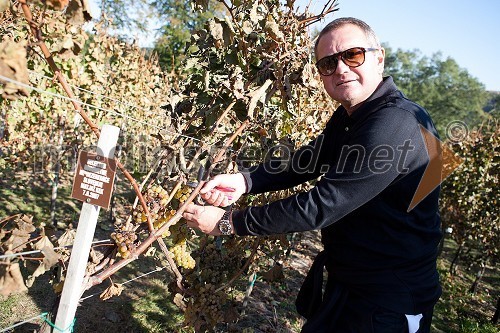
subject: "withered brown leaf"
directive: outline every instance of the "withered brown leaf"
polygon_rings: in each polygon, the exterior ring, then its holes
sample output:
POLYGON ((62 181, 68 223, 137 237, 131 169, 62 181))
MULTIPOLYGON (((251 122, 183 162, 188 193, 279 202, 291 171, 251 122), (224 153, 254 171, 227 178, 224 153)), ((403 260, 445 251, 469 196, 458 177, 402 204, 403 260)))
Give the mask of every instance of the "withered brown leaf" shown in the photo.
POLYGON ((47 236, 44 236, 34 244, 32 246, 33 249, 36 250, 41 250, 47 248, 53 249, 54 247, 52 243, 47 236))
POLYGON ((60 236, 57 242, 59 246, 69 246, 73 244, 76 236, 76 230, 74 229, 68 229, 60 236))
POLYGON ((27 287, 31 287, 37 277, 43 274, 47 271, 58 262, 59 256, 52 248, 48 247, 44 247, 41 251, 45 258, 40 263, 36 270, 27 278, 26 283, 27 287))
POLYGON ((176 293, 173 300, 174 304, 175 304, 183 311, 185 311, 187 307, 185 301, 184 303, 183 297, 180 293, 176 293))
POLYGON ((27 289, 23 281, 23 278, 20 271, 19 263, 12 263, 8 265, 0 265, 0 294, 6 296, 11 294, 20 292, 28 290, 27 289))
POLYGON ((112 285, 111 285, 100 294, 100 298, 103 300, 106 300, 114 296, 119 296, 122 292, 124 288, 121 284, 112 283, 112 285))

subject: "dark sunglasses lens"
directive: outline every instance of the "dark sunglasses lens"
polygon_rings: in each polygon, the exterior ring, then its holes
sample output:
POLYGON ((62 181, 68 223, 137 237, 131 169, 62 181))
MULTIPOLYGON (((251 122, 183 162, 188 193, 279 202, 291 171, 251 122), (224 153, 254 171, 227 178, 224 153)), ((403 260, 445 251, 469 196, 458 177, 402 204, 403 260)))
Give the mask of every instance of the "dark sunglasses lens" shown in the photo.
POLYGON ((338 63, 338 59, 337 56, 328 56, 324 58, 323 58, 317 63, 317 67, 320 74, 326 76, 332 75, 335 71, 338 63))
POLYGON ((360 66, 364 63, 365 59, 365 54, 364 49, 360 48, 352 48, 343 52, 341 56, 343 60, 348 66, 352 67, 356 67, 360 66))

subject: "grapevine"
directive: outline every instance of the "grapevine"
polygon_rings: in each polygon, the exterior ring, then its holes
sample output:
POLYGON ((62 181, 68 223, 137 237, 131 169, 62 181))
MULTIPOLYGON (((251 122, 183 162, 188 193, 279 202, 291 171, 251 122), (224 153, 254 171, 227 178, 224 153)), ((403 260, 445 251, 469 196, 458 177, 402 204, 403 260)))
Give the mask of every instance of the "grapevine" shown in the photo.
POLYGON ((217 241, 211 237, 206 237, 195 254, 198 259, 198 266, 196 272, 192 272, 186 276, 186 281, 189 287, 186 296, 186 300, 185 321, 196 328, 200 331, 210 330, 219 323, 226 322, 231 322, 237 319, 237 305, 225 288, 220 288, 229 282, 232 277, 239 269, 245 265, 245 252, 248 247, 248 240, 236 239, 238 238, 227 239, 222 245, 217 245, 217 241))
MULTIPOLYGON (((155 117, 159 122, 168 119, 164 126, 181 129, 184 134, 202 139, 195 156, 212 162, 207 174, 212 177, 216 172, 235 172, 238 167, 238 156, 244 153, 245 145, 265 151, 271 139, 285 137, 292 146, 297 146, 316 134, 321 127, 320 123, 328 118, 328 112, 321 113, 318 118, 311 116, 318 107, 333 109, 324 92, 317 89, 317 79, 309 56, 310 40, 304 28, 315 20, 314 16, 301 21, 290 6, 286 11, 276 1, 254 1, 245 2, 224 2, 231 18, 210 20, 203 31, 195 32, 187 50, 186 77, 174 83, 180 88, 166 93, 159 88, 161 80, 144 83, 134 90, 155 92, 149 97, 152 101, 168 93, 168 116, 159 117, 160 111, 146 112, 141 117, 155 117), (314 107, 305 102, 305 96, 309 94, 315 101, 314 107), (221 147, 214 155, 209 149, 210 145, 221 147)), ((189 229, 181 217, 185 207, 195 199, 205 181, 199 179, 194 188, 188 185, 187 179, 192 179, 191 166, 195 160, 186 163, 187 170, 177 168, 164 173, 154 171, 152 180, 141 191, 135 181, 122 165, 121 169, 132 184, 140 203, 131 209, 125 219, 118 219, 110 236, 115 250, 103 252, 99 263, 94 263, 87 277, 87 289, 100 284, 130 262, 137 259, 157 241, 169 262, 178 283, 170 288, 172 295, 183 300, 186 325, 194 327, 196 331, 209 331, 219 324, 237 321, 237 305, 228 290, 237 287, 238 276, 261 268, 253 260, 263 240, 248 238, 215 238, 200 235, 189 229)), ((42 46, 42 52, 49 65, 57 79, 71 98, 77 99, 64 79, 62 67, 66 66, 69 76, 83 78, 94 77, 104 86, 117 79, 111 75, 100 79, 100 70, 88 69, 83 75, 77 74, 79 66, 74 53, 66 63, 53 58, 38 28, 49 13, 38 9, 32 17, 26 2, 19 1, 34 35, 33 41, 42 46)), ((143 131, 156 138, 166 150, 161 155, 162 161, 177 159, 176 152, 181 151, 191 142, 189 138, 170 137, 126 123, 139 133, 143 131)), ((98 54, 111 54, 116 45, 112 44, 103 37, 96 35, 86 39, 87 57, 95 57, 99 66, 98 54), (102 52, 97 51, 99 44, 108 45, 102 52)), ((88 141, 90 132, 100 135, 96 123, 103 121, 102 115, 87 113, 74 101, 75 108, 91 129, 82 135, 88 141)), ((283 192, 270 197, 258 196, 237 204, 237 209, 252 204, 266 203, 284 196, 283 192)), ((125 64, 118 61, 118 68, 109 60, 109 67, 116 71, 125 64)), ((277 247, 266 244, 263 251, 274 251, 277 247)), ((113 55, 108 58, 117 59, 132 52, 121 52, 122 56, 113 55)), ((49 38, 45 41, 51 47, 49 38)), ((60 286, 61 281, 53 281, 60 286)))
MULTIPOLYGON (((159 185, 155 185, 150 187, 144 195, 144 197, 152 222, 158 226, 161 220, 163 221, 170 216, 170 211, 168 212, 163 211, 163 210, 168 202, 168 192, 159 185)), ((134 222, 137 226, 147 222, 147 214, 142 206, 137 206, 132 214, 134 218, 134 222)))
POLYGON ((136 248, 134 243, 137 239, 136 233, 129 231, 122 230, 124 231, 114 232, 110 235, 117 247, 119 252, 119 255, 124 258, 128 258, 131 252, 136 248))
POLYGON ((187 269, 193 269, 195 266, 195 261, 190 254, 187 249, 187 244, 186 239, 183 239, 176 243, 175 244, 171 249, 172 253, 174 254, 174 258, 179 266, 180 266, 187 269))

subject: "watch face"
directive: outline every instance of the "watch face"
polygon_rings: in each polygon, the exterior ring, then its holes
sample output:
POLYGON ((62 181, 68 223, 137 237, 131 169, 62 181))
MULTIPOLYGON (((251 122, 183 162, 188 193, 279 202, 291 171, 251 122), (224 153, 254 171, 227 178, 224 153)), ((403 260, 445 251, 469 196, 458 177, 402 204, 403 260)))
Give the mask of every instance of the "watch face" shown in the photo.
POLYGON ((228 220, 221 220, 218 225, 220 232, 224 235, 230 235, 232 231, 232 228, 228 220))

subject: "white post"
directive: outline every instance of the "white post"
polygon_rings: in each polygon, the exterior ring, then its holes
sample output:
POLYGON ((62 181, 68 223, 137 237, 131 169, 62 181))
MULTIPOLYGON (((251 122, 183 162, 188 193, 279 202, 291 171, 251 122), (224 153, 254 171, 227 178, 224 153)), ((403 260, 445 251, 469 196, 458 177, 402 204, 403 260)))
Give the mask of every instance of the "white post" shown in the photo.
MULTIPOLYGON (((87 203, 83 203, 76 234, 62 293, 55 324, 58 329, 53 330, 54 333, 65 332, 71 332, 72 323, 73 323, 78 303, 83 292, 83 282, 91 246, 94 235, 100 207, 87 203)), ((97 154, 109 158, 114 158, 114 153, 117 142, 120 129, 118 127, 109 125, 103 125, 97 147, 97 154)))

